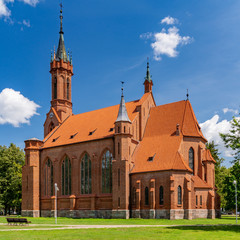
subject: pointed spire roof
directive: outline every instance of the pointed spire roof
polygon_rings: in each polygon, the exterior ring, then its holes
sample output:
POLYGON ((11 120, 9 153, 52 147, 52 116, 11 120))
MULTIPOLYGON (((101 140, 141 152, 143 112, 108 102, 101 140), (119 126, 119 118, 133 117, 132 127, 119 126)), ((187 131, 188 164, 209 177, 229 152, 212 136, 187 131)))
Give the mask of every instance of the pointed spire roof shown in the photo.
POLYGON ((147 80, 150 84, 152 81, 150 74, 149 67, 149 62, 147 62, 147 70, 145 80, 147 80))
MULTIPOLYGON (((122 91, 121 100, 119 108, 118 116, 116 122, 125 121, 125 122, 129 122, 131 123, 130 119, 129 119, 126 107, 124 98, 123 93, 123 88, 122 86, 122 91)), ((123 82, 122 83, 123 85, 123 82)))
POLYGON ((66 51, 64 42, 64 38, 63 34, 64 35, 62 23, 63 18, 62 9, 62 4, 60 4, 61 9, 60 10, 60 30, 59 34, 60 34, 58 47, 56 55, 56 59, 58 60, 63 59, 63 61, 67 62, 68 60, 66 51))

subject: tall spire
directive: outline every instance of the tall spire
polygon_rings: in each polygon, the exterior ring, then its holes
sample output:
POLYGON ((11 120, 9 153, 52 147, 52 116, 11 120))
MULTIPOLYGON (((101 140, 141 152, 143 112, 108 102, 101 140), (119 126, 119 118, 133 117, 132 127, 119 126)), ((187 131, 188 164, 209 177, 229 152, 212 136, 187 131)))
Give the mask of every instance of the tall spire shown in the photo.
POLYGON ((149 59, 146 60, 148 60, 147 63, 147 68, 146 77, 143 79, 145 79, 144 84, 145 88, 144 93, 152 92, 153 81, 152 81, 149 69, 149 59))
POLYGON ((63 33, 64 35, 63 28, 63 16, 62 12, 63 13, 62 9, 63 7, 62 2, 60 5, 60 31, 59 33, 60 35, 58 47, 56 55, 56 60, 64 59, 63 60, 64 62, 68 62, 67 55, 64 42, 64 38, 63 33))
POLYGON ((146 80, 150 83, 152 80, 150 75, 149 66, 149 61, 147 61, 147 70, 145 80, 146 80))
POLYGON ((124 82, 120 82, 122 83, 122 89, 121 87, 122 92, 120 105, 119 108, 118 116, 116 122, 125 121, 123 122, 128 122, 132 123, 131 122, 128 116, 126 107, 123 93, 123 86, 124 82))

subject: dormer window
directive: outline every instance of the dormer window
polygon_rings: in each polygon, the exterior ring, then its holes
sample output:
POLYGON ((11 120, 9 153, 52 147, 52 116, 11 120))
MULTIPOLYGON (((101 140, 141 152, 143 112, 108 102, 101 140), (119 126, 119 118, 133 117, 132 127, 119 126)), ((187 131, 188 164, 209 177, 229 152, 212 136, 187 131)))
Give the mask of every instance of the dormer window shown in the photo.
POLYGON ((156 153, 154 155, 148 158, 148 161, 151 162, 154 160, 156 153))
POLYGON ((94 130, 90 132, 89 131, 89 136, 94 134, 97 129, 94 130))

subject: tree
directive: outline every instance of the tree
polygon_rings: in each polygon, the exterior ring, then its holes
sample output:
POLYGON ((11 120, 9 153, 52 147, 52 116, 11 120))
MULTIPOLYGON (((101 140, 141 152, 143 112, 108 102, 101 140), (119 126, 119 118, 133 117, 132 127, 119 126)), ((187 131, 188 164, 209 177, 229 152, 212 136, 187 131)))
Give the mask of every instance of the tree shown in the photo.
MULTIPOLYGON (((239 162, 235 162, 235 164, 230 168, 230 172, 229 173, 225 178, 224 182, 224 186, 223 190, 226 195, 225 194, 226 206, 226 210, 231 210, 235 209, 235 186, 233 183, 234 180, 238 181, 237 182, 237 188, 238 190, 237 195, 240 196, 240 188, 239 190, 240 184, 240 166, 239 162)), ((240 206, 240 199, 238 196, 238 206, 240 206)))
POLYGON ((20 212, 21 206, 21 191, 22 185, 21 181, 22 175, 22 167, 24 163, 25 156, 23 151, 15 145, 11 143, 9 147, 4 146, 0 146, 0 205, 2 205, 5 211, 5 214, 10 212, 10 209, 15 209, 20 212))
POLYGON ((224 159, 219 156, 221 154, 218 152, 217 145, 213 142, 215 141, 213 141, 206 144, 206 148, 209 149, 212 155, 216 162, 215 167, 215 184, 217 188, 217 192, 220 196, 221 200, 221 207, 224 208, 225 208, 226 204, 226 198, 225 200, 226 194, 224 191, 224 184, 225 176, 228 175, 229 171, 225 166, 221 166, 224 161, 224 159))
POLYGON ((220 135, 224 143, 227 148, 231 148, 234 152, 234 156, 235 160, 232 162, 236 162, 240 160, 240 118, 234 117, 233 118, 231 122, 231 128, 230 132, 226 134, 220 133, 220 135))

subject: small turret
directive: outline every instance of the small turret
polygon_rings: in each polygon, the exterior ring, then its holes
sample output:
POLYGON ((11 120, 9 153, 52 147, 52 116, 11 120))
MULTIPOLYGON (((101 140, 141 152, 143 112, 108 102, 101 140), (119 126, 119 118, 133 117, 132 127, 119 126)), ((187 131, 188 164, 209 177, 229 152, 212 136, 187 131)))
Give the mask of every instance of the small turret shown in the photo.
POLYGON ((147 70, 145 79, 144 83, 145 89, 144 93, 152 92, 153 81, 152 81, 149 69, 149 62, 147 62, 147 70))

